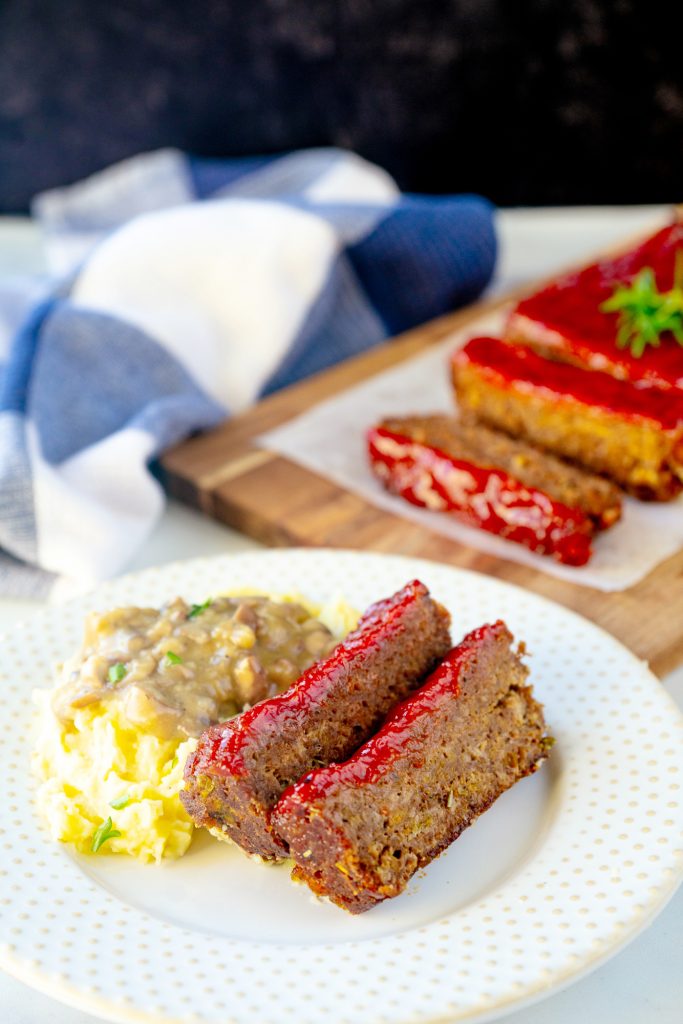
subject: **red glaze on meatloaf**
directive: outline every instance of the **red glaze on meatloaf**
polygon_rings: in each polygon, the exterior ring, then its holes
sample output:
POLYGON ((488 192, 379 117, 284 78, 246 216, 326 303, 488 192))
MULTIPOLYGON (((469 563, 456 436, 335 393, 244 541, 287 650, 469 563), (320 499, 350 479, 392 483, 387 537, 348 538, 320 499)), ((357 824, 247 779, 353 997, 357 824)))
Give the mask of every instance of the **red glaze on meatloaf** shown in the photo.
POLYGON ((368 432, 367 439, 371 468, 386 488, 414 504, 454 515, 464 522, 522 544, 537 553, 549 555, 566 564, 583 565, 590 559, 592 533, 610 526, 620 517, 621 504, 618 490, 606 480, 569 465, 540 450, 479 424, 466 424, 447 416, 390 418, 368 432))
POLYGON ((527 670, 512 647, 512 637, 503 621, 477 628, 452 650, 422 687, 391 712, 382 728, 347 761, 316 770, 284 792, 273 813, 273 824, 285 841, 295 862, 294 877, 350 912, 359 913, 402 892, 415 871, 429 863, 508 788, 538 767, 552 741, 546 738, 542 709, 526 684, 527 670))
POLYGON ((599 307, 611 296, 618 285, 631 283, 640 270, 646 267, 653 268, 659 291, 666 291, 673 287, 676 253, 683 250, 683 224, 678 222, 661 230, 637 247, 618 257, 599 261, 578 272, 563 275, 533 295, 521 301, 512 313, 506 328, 506 340, 516 344, 527 344, 558 359, 570 361, 589 369, 604 371, 622 379, 664 389, 674 388, 683 391, 683 349, 670 334, 663 334, 659 348, 648 346, 641 357, 637 357, 628 350, 617 348, 618 313, 603 313, 599 307))
POLYGON ((235 718, 207 730, 200 739, 196 752, 188 759, 181 800, 196 823, 219 831, 250 853, 272 860, 286 854, 286 848, 270 826, 270 811, 285 788, 315 766, 346 758, 376 730, 391 707, 419 684, 450 648, 449 617, 447 611, 432 599, 423 583, 413 581, 392 597, 370 607, 355 630, 325 659, 309 668, 288 691, 261 702, 235 718))
POLYGON ((546 359, 528 347, 507 344, 497 338, 477 337, 455 352, 452 362, 453 380, 462 414, 499 429, 612 478, 640 498, 666 500, 675 496, 683 485, 683 395, 677 391, 642 388, 605 374, 546 359))

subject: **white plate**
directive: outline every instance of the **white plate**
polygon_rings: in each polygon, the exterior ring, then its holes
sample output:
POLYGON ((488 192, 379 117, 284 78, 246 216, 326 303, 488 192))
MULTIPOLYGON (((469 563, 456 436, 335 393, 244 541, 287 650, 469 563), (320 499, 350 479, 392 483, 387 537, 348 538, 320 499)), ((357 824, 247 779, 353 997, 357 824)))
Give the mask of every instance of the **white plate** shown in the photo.
POLYGON ((635 936, 672 895, 681 876, 683 751, 680 714, 649 670, 608 635, 560 606, 490 578, 413 559, 337 551, 289 550, 180 563, 121 579, 74 603, 40 613, 2 644, 1 774, 0 967, 56 998, 112 1020, 252 1024, 402 1024, 489 1019, 543 995, 587 972, 635 936), (32 689, 50 680, 51 666, 78 645, 85 611, 126 603, 158 603, 178 593, 194 601, 230 587, 301 591, 314 600, 342 595, 360 609, 417 576, 452 610, 454 638, 484 621, 502 617, 531 650, 532 681, 558 745, 541 771, 506 794, 400 896, 357 918, 312 899, 304 888, 290 885, 286 870, 253 864, 235 850, 202 837, 183 860, 156 868, 105 855, 82 859, 49 840, 30 802, 29 741, 32 689))

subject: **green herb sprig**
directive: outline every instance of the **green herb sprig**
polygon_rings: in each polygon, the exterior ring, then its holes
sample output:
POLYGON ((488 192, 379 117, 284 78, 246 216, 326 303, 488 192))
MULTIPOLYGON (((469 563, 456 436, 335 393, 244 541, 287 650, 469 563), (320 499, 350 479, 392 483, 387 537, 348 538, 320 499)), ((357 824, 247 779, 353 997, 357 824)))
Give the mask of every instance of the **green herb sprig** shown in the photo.
POLYGON ((618 313, 616 345, 621 349, 630 348, 631 353, 638 359, 642 356, 647 346, 659 347, 662 335, 669 331, 678 343, 683 347, 683 250, 678 250, 675 259, 674 284, 671 290, 662 293, 658 289, 653 268, 643 267, 629 285, 618 285, 610 298, 600 305, 601 312, 618 313))
POLYGON ((131 801, 131 797, 127 794, 124 794, 120 796, 109 802, 109 806, 116 810, 125 808, 131 801))
POLYGON ((125 663, 119 662, 109 667, 108 673, 108 679, 111 684, 115 685, 123 680, 123 679, 127 673, 127 669, 125 663))
POLYGON ((172 651, 168 650, 165 655, 165 659, 168 665, 178 665, 182 664, 183 659, 172 651))
POLYGON ((212 598, 208 598, 206 601, 200 604, 192 604, 192 605, 187 617, 190 619, 194 618, 203 613, 212 603, 212 598))
POLYGON ((105 842, 111 839, 116 838, 121 836, 121 832, 113 827, 112 819, 109 816, 95 831, 92 837, 91 846, 92 853, 97 853, 105 842))

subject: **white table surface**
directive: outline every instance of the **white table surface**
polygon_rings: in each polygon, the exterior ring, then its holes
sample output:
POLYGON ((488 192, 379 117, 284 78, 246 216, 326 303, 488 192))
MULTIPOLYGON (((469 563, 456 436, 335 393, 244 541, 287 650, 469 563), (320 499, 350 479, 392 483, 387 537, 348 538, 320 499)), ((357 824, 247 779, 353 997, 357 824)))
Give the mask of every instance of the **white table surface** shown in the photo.
MULTIPOLYGON (((679 891, 655 922, 624 950, 586 978, 530 1007, 499 1018, 507 1024, 574 1024, 582 1017, 594 1024, 682 1024, 683 1015, 683 889, 679 891)), ((665 215, 664 207, 519 210, 502 211, 497 217, 501 248, 498 270, 490 293, 500 292, 579 259, 605 245, 662 221, 665 215)), ((260 548, 257 543, 172 501, 148 542, 126 568, 129 572, 183 558, 260 548)), ((57 1003, 0 972, 0 1024, 93 1024, 95 1018, 57 1003)), ((33 226, 20 219, 0 219, 0 275, 42 267, 40 238, 33 226)), ((34 613, 39 606, 36 602, 0 600, 0 633, 13 623, 34 613)), ((683 667, 664 681, 664 685, 683 709, 683 667)))

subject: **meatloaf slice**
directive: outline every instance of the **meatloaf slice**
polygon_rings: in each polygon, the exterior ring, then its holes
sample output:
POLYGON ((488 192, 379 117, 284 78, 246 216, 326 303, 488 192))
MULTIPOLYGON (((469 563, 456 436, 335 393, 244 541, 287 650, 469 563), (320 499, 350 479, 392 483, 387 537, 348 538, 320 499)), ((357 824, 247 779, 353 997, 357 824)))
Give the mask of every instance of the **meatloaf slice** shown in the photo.
POLYGON ((425 585, 414 580, 392 597, 370 607, 354 630, 327 658, 308 669, 290 689, 205 732, 187 763, 181 800, 196 823, 218 831, 250 853, 270 860, 286 855, 286 847, 270 827, 270 812, 284 789, 314 767, 346 758, 378 728, 390 708, 418 685, 450 648, 449 613, 432 599, 425 585))
POLYGON ((288 845, 295 864, 293 877, 352 913, 364 912, 383 900, 401 894, 414 872, 437 856, 508 788, 538 767, 552 741, 546 738, 543 712, 526 683, 527 669, 511 646, 513 638, 502 621, 474 630, 450 653, 423 686, 392 711, 382 728, 346 762, 318 769, 285 791, 273 813, 273 824, 288 845))
POLYGON ((589 369, 598 370, 641 385, 683 391, 683 350, 671 334, 664 334, 658 347, 648 346, 640 357, 617 345, 618 314, 605 312, 600 308, 618 286, 631 284, 638 273, 645 268, 651 268, 660 291, 668 291, 674 284, 677 253, 683 250, 683 223, 679 220, 656 233, 637 246, 617 256, 595 262, 579 271, 562 275, 532 295, 522 300, 511 313, 506 329, 505 339, 511 343, 529 345, 542 353, 589 369))
POLYGON ((506 344, 495 338, 474 338, 452 356, 453 381, 463 417, 480 421, 612 478, 631 493, 643 499, 670 500, 683 488, 683 395, 673 389, 643 388, 602 373, 543 358, 530 348, 506 344))
POLYGON ((379 427, 395 434, 404 435, 421 444, 441 450, 451 457, 488 469, 500 469, 529 489, 547 494, 555 501, 573 509, 578 509, 588 517, 596 530, 607 529, 619 519, 621 512, 621 492, 614 484, 604 478, 558 458, 530 444, 511 438, 506 434, 479 423, 468 423, 446 415, 432 415, 385 419, 379 427))
POLYGON ((444 415, 387 419, 369 431, 367 440, 371 467, 386 488, 413 503, 454 515, 468 524, 525 545, 537 553, 551 555, 563 563, 582 565, 590 558, 592 534, 613 524, 621 514, 620 491, 607 480, 584 471, 530 445, 479 424, 463 422, 444 415))

